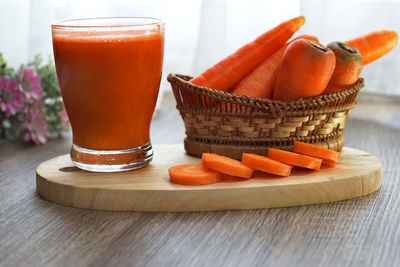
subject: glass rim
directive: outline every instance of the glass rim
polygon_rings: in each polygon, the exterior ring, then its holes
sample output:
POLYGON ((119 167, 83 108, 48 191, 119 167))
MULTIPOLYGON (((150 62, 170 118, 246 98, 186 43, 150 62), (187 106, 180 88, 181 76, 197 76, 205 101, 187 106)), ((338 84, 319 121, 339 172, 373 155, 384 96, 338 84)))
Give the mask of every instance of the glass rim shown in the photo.
POLYGON ((153 26, 162 26, 166 23, 162 19, 151 17, 94 17, 92 18, 86 18, 70 19, 60 20, 52 23, 51 26, 52 29, 91 29, 120 28, 131 28, 153 26), (121 23, 111 24, 113 23, 105 24, 89 24, 97 20, 98 22, 105 21, 132 21, 129 23, 121 23), (90 22, 86 25, 78 24, 73 24, 76 22, 85 22, 83 21, 90 22), (136 23, 131 22, 135 20, 140 21, 146 21, 148 22, 136 23))

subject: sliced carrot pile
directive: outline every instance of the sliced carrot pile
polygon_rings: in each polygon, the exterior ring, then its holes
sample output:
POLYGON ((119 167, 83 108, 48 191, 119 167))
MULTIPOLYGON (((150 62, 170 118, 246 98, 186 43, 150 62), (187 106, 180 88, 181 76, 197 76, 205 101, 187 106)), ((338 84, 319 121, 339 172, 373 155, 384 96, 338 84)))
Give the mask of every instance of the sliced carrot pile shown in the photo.
POLYGON ((293 152, 313 157, 318 158, 323 160, 322 164, 332 165, 336 164, 340 156, 340 153, 336 151, 324 148, 314 145, 297 141, 294 142, 293 152))
POLYGON ((268 151, 268 158, 287 164, 296 166, 315 170, 319 170, 321 166, 322 160, 317 158, 299 154, 287 151, 285 151, 277 149, 269 148, 268 151))
POLYGON ((321 163, 330 166, 334 166, 339 158, 341 153, 309 144, 295 141, 293 152, 286 151, 270 148, 268 151, 268 157, 249 153, 243 153, 242 162, 228 157, 212 153, 202 153, 202 164, 189 164, 176 166, 169 169, 169 173, 171 182, 184 185, 205 185, 220 182, 237 182, 244 181, 250 178, 254 175, 254 178, 276 178, 276 176, 264 176, 258 171, 279 176, 286 177, 290 175, 293 166, 297 166, 314 170, 320 170, 321 163))
POLYGON ((240 161, 227 157, 211 153, 202 153, 202 164, 207 168, 226 174, 239 177, 246 178, 251 178, 254 170, 250 168, 241 163, 240 161))
POLYGON ((206 168, 201 164, 185 164, 183 165, 179 165, 172 167, 168 170, 170 177, 171 182, 176 184, 189 185, 201 185, 212 184, 222 180, 222 177, 220 173, 206 168))
POLYGON ((275 160, 270 159, 266 157, 255 154, 247 153, 243 153, 242 159, 242 163, 250 168, 277 175, 282 176, 289 176, 293 166, 285 164, 275 160))

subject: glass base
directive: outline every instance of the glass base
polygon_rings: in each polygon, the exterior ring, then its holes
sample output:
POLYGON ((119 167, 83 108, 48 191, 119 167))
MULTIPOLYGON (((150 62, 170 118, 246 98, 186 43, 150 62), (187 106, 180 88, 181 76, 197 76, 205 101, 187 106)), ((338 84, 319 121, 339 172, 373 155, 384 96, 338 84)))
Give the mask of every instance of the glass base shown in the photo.
POLYGON ((149 164, 153 157, 153 152, 151 142, 141 147, 121 150, 94 150, 83 148, 73 144, 70 153, 72 162, 79 168, 85 170, 93 172, 117 172, 128 171, 142 168, 149 164))

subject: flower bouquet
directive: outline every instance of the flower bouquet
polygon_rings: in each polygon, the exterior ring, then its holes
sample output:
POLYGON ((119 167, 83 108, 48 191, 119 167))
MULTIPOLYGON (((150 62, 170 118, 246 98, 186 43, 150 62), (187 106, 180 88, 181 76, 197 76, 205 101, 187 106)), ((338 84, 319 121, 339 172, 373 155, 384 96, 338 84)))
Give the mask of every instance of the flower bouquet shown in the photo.
POLYGON ((62 137, 63 132, 68 131, 69 125, 67 114, 63 105, 54 65, 50 59, 46 65, 40 56, 36 56, 34 60, 26 65, 21 66, 18 70, 8 67, 6 62, 0 53, 0 139, 5 139, 15 141, 19 141, 32 142, 38 145, 46 143, 49 138, 58 138, 62 137))

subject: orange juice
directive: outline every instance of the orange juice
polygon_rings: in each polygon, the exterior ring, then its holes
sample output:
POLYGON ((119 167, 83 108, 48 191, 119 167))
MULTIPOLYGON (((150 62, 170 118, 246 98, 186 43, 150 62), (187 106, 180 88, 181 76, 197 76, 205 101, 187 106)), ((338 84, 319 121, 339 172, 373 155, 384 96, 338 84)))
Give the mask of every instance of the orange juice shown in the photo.
POLYGON ((130 23, 129 19, 116 19, 112 21, 101 21, 108 19, 80 20, 72 21, 72 25, 53 25, 53 45, 57 74, 64 102, 71 124, 73 135, 73 149, 89 155, 74 155, 76 151, 72 151, 71 156, 75 156, 75 160, 87 160, 84 164, 97 165, 111 164, 109 156, 105 156, 106 162, 96 162, 96 158, 91 160, 89 154, 98 155, 97 151, 103 151, 107 155, 123 151, 125 159, 120 162, 116 160, 111 160, 119 165, 138 163, 137 150, 150 144, 149 129, 158 94, 162 70, 164 38, 163 24, 157 19, 135 19, 130 23), (135 151, 135 155, 130 163, 125 150, 135 151))

